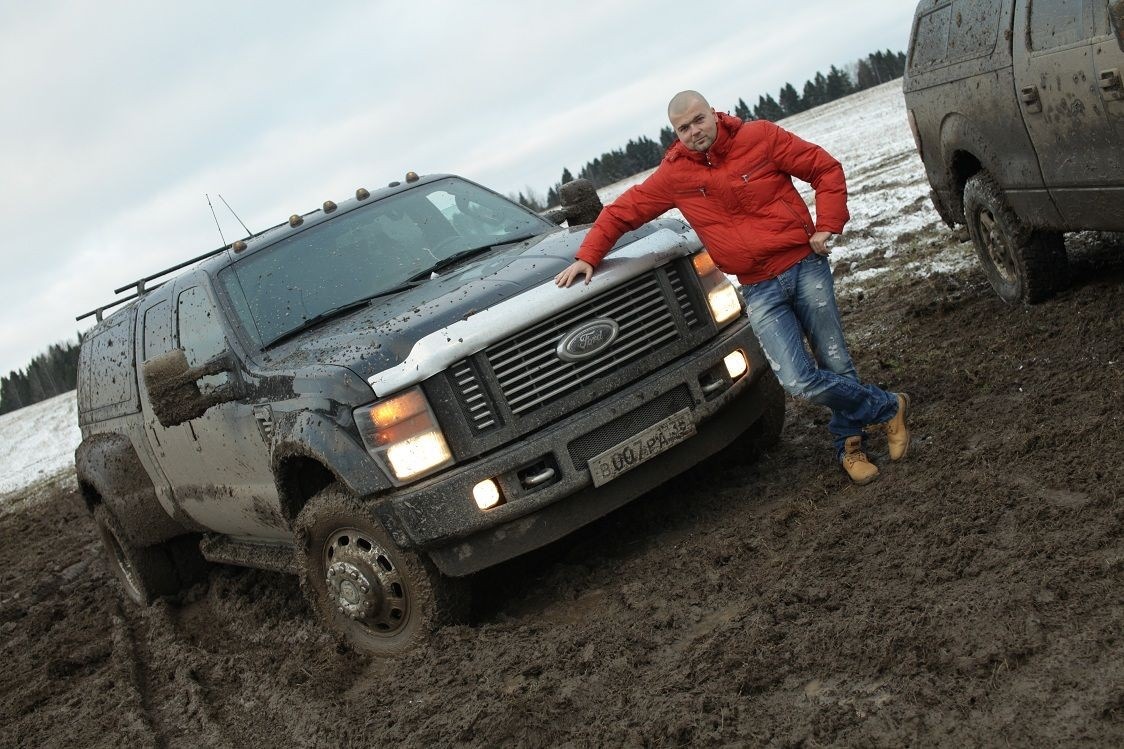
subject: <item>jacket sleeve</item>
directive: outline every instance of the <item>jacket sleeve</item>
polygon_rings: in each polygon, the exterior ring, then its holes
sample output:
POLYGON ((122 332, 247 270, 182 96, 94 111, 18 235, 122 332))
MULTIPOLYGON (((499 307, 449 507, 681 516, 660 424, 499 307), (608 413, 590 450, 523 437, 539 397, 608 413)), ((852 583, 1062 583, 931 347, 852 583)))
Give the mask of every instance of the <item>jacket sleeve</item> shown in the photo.
POLYGON ((847 208, 847 193, 845 176, 841 164, 823 148, 802 139, 796 135, 772 123, 764 123, 770 135, 772 157, 782 170, 812 185, 815 192, 816 216, 815 230, 840 234, 850 217, 847 208))
POLYGON ((628 189, 611 204, 604 207, 574 257, 596 267, 624 233, 635 229, 674 207, 659 168, 644 181, 628 189))

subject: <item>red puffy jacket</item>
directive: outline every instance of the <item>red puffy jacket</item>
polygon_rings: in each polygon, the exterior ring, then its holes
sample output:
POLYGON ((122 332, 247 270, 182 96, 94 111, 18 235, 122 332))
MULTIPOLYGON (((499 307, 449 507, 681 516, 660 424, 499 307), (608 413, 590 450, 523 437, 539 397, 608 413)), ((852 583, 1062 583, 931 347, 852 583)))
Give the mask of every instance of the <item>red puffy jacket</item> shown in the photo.
POLYGON ((768 121, 743 121, 718 112, 718 130, 715 142, 705 154, 690 150, 676 141, 654 173, 603 209, 575 256, 595 267, 623 234, 675 207, 681 211, 721 270, 736 275, 743 285, 776 277, 806 256, 810 250, 809 238, 816 230, 839 234, 848 220, 845 177, 840 163, 823 149, 768 121), (790 175, 810 183, 815 190, 817 219, 815 223, 791 180, 790 175))

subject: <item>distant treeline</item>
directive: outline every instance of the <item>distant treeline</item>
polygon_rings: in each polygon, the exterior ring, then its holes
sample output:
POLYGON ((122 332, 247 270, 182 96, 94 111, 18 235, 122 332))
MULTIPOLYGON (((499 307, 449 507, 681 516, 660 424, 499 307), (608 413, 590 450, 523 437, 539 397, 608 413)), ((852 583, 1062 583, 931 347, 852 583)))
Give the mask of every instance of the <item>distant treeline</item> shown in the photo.
POLYGON ((52 344, 47 351, 35 357, 25 370, 14 371, 0 378, 0 415, 75 389, 81 336, 78 343, 52 344))
MULTIPOLYGON (((904 74, 905 53, 888 51, 873 53, 851 65, 841 69, 833 65, 826 75, 820 72, 805 82, 801 94, 791 82, 783 85, 776 99, 770 94, 759 96, 752 110, 741 97, 733 109, 734 115, 744 120, 760 119, 776 121, 851 94, 900 77, 904 74)), ((644 135, 629 141, 624 147, 607 152, 587 163, 579 170, 578 177, 588 179, 598 188, 614 183, 655 167, 659 164, 667 148, 676 141, 675 133, 668 125, 660 130, 658 142, 644 135)), ((575 178, 569 170, 564 167, 560 182, 549 188, 544 200, 530 188, 512 197, 533 210, 540 211, 559 204, 559 187, 575 178)))

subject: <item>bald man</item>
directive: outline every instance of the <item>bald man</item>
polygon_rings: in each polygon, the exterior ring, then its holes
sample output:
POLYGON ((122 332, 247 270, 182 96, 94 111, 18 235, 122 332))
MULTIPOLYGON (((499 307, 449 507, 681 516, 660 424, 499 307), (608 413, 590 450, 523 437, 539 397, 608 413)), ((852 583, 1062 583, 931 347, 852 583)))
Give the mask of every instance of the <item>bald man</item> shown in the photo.
POLYGON ((867 432, 886 432, 890 460, 904 459, 909 449, 908 395, 891 393, 860 381, 845 343, 828 261, 830 237, 841 232, 848 218, 844 169, 827 151, 768 121, 744 121, 715 111, 698 91, 682 91, 670 100, 667 115, 679 141, 671 146, 655 172, 602 210, 577 252, 575 262, 556 277, 556 285, 567 288, 580 277, 588 284, 598 264, 621 236, 675 207, 681 211, 720 270, 737 276, 753 329, 771 366, 787 392, 832 409, 829 430, 833 437, 836 459, 853 482, 864 485, 878 478, 879 470, 862 449, 867 432), (792 176, 811 184, 815 192, 815 220, 792 183, 792 176))

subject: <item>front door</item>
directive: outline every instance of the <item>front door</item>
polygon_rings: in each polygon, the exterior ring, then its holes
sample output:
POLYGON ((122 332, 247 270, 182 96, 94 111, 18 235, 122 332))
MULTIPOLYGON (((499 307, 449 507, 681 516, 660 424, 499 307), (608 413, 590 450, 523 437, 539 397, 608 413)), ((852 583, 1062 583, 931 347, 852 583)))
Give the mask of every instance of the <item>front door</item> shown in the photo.
MULTIPOLYGON (((177 426, 164 428, 154 421, 150 426, 157 438, 154 442, 158 460, 172 488, 176 503, 184 513, 205 527, 227 535, 289 539, 292 533, 280 511, 278 494, 271 469, 269 444, 251 403, 234 401, 213 407, 202 416, 177 426)), ((201 278, 190 276, 178 280, 171 301, 172 347, 183 347, 189 364, 195 366, 227 351, 228 343, 208 289, 201 278)), ((221 387, 231 376, 223 373, 204 378, 199 382, 202 390, 221 387)))

